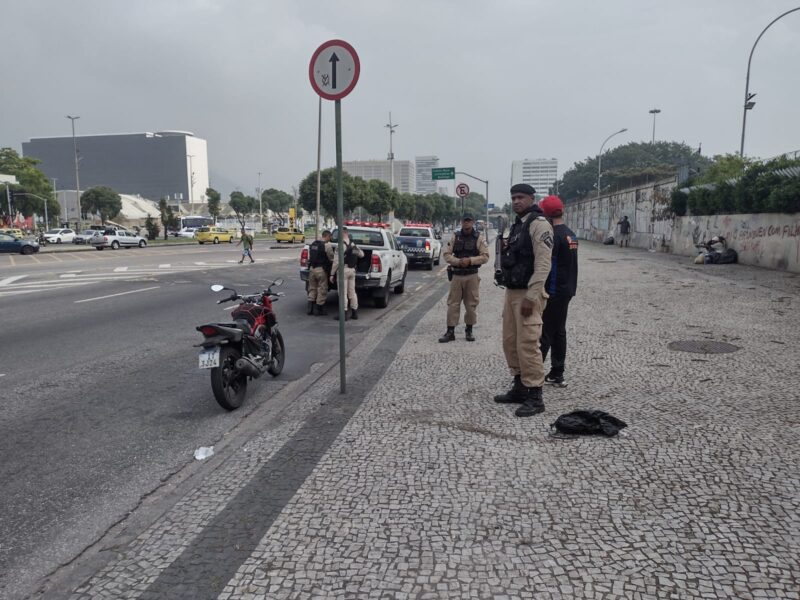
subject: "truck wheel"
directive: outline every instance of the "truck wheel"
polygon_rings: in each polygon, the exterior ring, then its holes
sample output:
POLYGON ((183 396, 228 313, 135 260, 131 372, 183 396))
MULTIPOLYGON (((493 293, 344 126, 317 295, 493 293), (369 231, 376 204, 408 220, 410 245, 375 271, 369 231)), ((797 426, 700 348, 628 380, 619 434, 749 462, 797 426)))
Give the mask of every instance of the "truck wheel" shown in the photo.
POLYGON ((435 260, 434 264, 435 266, 439 266, 440 265, 441 255, 441 249, 435 260))
POLYGON ((391 273, 389 273, 387 278, 387 282, 385 286, 374 298, 374 303, 377 308, 386 308, 389 302, 391 282, 391 273))
POLYGON ((118 241, 113 241, 111 245, 112 250, 116 250, 119 249, 120 245, 118 241))
POLYGON ((407 267, 404 272, 403 277, 399 285, 395 286, 394 290, 395 294, 400 294, 404 293, 405 289, 405 284, 407 273, 407 267))
POLYGON ((425 269, 429 271, 433 270, 434 263, 434 259, 432 257, 429 262, 426 263, 425 268, 425 269))

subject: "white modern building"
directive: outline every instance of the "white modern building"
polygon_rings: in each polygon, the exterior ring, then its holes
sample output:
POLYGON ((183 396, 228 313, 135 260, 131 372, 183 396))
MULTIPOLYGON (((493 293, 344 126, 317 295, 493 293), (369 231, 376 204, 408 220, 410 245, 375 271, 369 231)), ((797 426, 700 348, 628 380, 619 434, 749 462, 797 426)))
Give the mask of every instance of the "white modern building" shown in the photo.
POLYGON ((522 183, 528 184, 532 186, 536 189, 538 195, 546 196, 554 185, 558 177, 558 162, 556 158, 545 159, 540 157, 539 159, 530 159, 516 160, 512 162, 511 179, 511 185, 522 183))
POLYGON ((431 170, 439 167, 439 156, 429 155, 427 156, 418 156, 415 158, 416 182, 416 193, 421 194, 432 194, 437 192, 437 182, 432 179, 431 170))
MULTIPOLYGON (((352 176, 358 176, 366 180, 381 180, 392 185, 390 164, 388 160, 364 160, 362 161, 346 161, 342 163, 343 170, 352 176)), ((394 186, 401 193, 414 193, 414 162, 406 160, 394 160, 394 186)))
MULTIPOLYGON (((163 131, 138 133, 76 136, 81 191, 97 186, 108 186, 120 194, 137 195, 157 201, 162 198, 169 198, 170 204, 202 203, 206 201, 205 193, 209 185, 207 141, 185 131, 163 131)), ((72 136, 45 138, 34 138, 22 144, 24 156, 41 160, 39 167, 49 179, 56 179, 58 188, 75 190, 75 157, 72 136)))

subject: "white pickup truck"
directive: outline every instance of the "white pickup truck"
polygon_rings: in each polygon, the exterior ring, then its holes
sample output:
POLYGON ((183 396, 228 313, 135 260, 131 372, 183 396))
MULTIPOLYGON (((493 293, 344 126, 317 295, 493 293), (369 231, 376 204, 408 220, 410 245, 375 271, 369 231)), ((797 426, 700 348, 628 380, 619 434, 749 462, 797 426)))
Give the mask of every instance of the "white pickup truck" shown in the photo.
POLYGON ((398 231, 396 239, 398 246, 405 254, 410 264, 423 264, 427 270, 432 270, 434 265, 439 265, 442 253, 441 235, 429 224, 407 224, 398 231))
MULTIPOLYGON (((400 294, 404 292, 408 266, 407 258, 397 244, 394 236, 388 227, 370 226, 359 226, 345 223, 351 239, 364 253, 364 257, 360 259, 356 267, 356 291, 367 291, 373 296, 376 307, 384 308, 388 305, 391 291, 400 294)), ((306 245, 301 252, 300 267, 300 277, 307 285, 309 273, 308 259, 310 246, 306 245)), ((332 241, 335 245, 338 241, 338 229, 333 231, 332 241)), ((336 289, 336 284, 332 284, 331 289, 336 289)))

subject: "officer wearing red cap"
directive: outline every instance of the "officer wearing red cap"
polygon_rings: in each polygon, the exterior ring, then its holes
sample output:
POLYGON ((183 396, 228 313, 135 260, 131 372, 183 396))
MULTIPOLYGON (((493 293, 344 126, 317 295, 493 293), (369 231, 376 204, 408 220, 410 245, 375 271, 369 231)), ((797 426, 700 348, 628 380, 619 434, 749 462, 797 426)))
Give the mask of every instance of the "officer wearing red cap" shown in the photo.
POLYGON ((542 317, 543 321, 541 343, 541 351, 544 361, 551 351, 551 368, 544 381, 559 387, 566 387, 564 376, 565 360, 567 347, 566 324, 569 303, 576 293, 578 269, 578 241, 573 231, 566 226, 563 219, 563 202, 556 196, 551 195, 541 200, 539 205, 546 218, 552 223, 554 236, 551 271, 545 284, 545 288, 549 298, 542 317))

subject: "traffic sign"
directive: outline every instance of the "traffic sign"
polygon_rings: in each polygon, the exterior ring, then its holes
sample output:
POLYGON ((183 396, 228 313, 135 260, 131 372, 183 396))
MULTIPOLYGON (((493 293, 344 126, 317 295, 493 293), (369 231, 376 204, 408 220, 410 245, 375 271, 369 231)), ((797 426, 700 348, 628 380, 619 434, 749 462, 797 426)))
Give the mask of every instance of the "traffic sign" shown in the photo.
POLYGON ((357 53, 350 44, 342 40, 331 40, 322 44, 314 53, 309 64, 309 78, 312 86, 318 95, 328 100, 339 100, 349 94, 355 86, 359 78, 360 72, 360 62, 357 53))
POLYGON ((495 208, 495 204, 493 203, 488 203, 487 205, 487 209, 493 209, 495 208))
POLYGON ((461 183, 456 186, 456 192, 459 197, 464 198, 468 196, 470 192, 469 186, 465 183, 461 183))
POLYGON ((455 179, 455 170, 454 166, 449 168, 433 168, 431 171, 432 176, 432 180, 451 180, 455 179))

